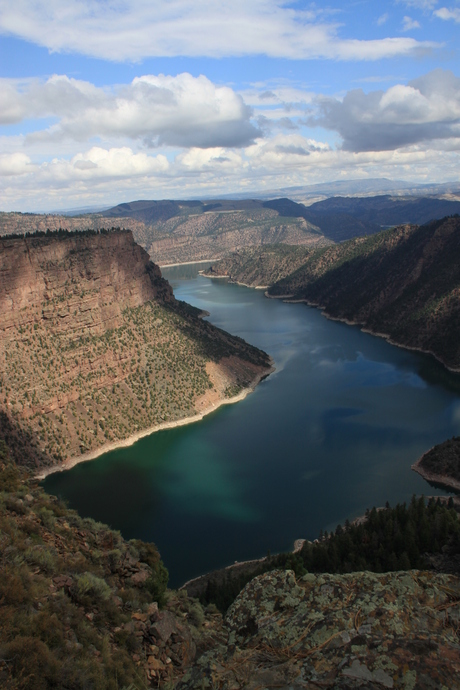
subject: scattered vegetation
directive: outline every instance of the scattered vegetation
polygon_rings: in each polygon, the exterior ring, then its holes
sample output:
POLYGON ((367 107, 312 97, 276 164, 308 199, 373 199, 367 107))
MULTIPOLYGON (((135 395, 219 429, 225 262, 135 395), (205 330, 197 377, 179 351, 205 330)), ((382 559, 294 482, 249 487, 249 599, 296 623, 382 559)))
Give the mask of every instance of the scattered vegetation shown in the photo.
POLYGON ((71 237, 78 235, 87 236, 92 236, 100 234, 109 234, 115 232, 129 232, 126 230, 122 230, 119 226, 115 227, 113 226, 109 228, 102 227, 98 228, 89 228, 75 229, 61 228, 53 229, 47 228, 46 231, 38 229, 34 229, 30 231, 12 233, 1 235, 3 240, 15 239, 49 237, 56 237, 60 238, 71 237))
POLYGON ((314 249, 309 246, 300 246, 280 244, 244 248, 233 253, 218 262, 205 272, 208 277, 227 276, 233 281, 253 287, 264 286, 269 286, 287 276, 304 264, 308 256, 314 249))
POLYGON ((167 573, 154 545, 137 541, 125 542, 119 533, 90 519, 83 519, 57 499, 47 494, 22 470, 11 463, 7 446, 0 441, 0 686, 6 690, 38 690, 50 688, 94 688, 112 690, 130 686, 139 690, 147 686, 143 665, 148 649, 144 649, 133 627, 133 612, 141 616, 154 601, 163 606, 166 600, 167 573))

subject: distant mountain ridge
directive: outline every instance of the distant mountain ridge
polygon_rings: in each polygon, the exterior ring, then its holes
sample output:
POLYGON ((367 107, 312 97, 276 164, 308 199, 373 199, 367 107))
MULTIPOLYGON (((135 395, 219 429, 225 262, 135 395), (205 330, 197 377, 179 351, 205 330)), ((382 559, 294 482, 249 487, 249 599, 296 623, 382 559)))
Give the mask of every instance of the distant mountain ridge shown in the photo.
POLYGON ((408 222, 422 224, 439 217, 460 213, 460 200, 414 196, 392 196, 386 194, 377 196, 356 197, 336 196, 306 205, 286 197, 271 199, 158 200, 139 200, 122 203, 103 212, 70 216, 0 213, 0 235, 59 229, 80 230, 116 227, 131 229, 137 243, 141 245, 158 265, 220 259, 235 251, 251 246, 282 244, 316 247, 347 240, 351 238, 378 233, 382 228, 408 222))

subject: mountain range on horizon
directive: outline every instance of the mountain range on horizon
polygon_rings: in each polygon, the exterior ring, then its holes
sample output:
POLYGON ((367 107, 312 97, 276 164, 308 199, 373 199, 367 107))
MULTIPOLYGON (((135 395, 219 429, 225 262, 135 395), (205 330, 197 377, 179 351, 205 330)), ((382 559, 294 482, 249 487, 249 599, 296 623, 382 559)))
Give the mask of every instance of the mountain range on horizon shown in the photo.
MULTIPOLYGON (((369 178, 357 179, 337 180, 307 185, 300 185, 268 189, 258 189, 247 192, 229 193, 216 196, 198 195, 183 198, 187 201, 193 201, 199 199, 204 202, 212 202, 218 200, 239 200, 252 199, 269 200, 286 196, 298 201, 312 199, 316 197, 328 198, 332 196, 369 196, 390 194, 396 196, 408 195, 413 196, 441 196, 447 194, 460 195, 460 183, 456 181, 445 183, 428 182, 424 183, 417 183, 401 180, 391 180, 387 178, 369 178)), ((115 207, 111 203, 59 209, 51 209, 48 213, 54 215, 59 214, 69 216, 91 213, 104 213, 115 207)), ((179 201, 175 197, 169 201, 179 201)), ((160 201, 165 199, 157 199, 154 201, 160 201)), ((123 203, 134 203, 129 201, 123 203)))

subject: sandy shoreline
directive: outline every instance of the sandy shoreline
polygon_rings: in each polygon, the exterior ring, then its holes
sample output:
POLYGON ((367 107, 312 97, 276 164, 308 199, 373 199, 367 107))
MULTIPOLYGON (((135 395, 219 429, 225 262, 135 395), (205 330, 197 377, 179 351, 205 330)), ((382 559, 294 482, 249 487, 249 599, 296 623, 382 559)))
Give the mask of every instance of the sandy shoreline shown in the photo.
POLYGON ((193 261, 168 264, 164 264, 158 263, 157 265, 161 268, 175 267, 179 266, 188 265, 198 264, 206 262, 216 262, 221 260, 219 259, 214 259, 210 258, 212 259, 202 259, 193 261))
POLYGON ((249 386, 245 388, 237 395, 231 398, 223 398, 217 403, 211 405, 201 412, 191 417, 187 417, 169 422, 165 422, 139 431, 124 439, 108 443, 94 450, 76 457, 69 458, 62 463, 52 467, 42 468, 35 478, 39 480, 43 480, 49 475, 58 472, 68 470, 81 463, 93 460, 106 453, 117 449, 131 446, 139 440, 156 432, 186 425, 201 421, 206 416, 217 410, 222 406, 236 403, 241 401, 254 391, 257 385, 265 378, 275 370, 273 364, 266 372, 259 374, 249 386))
POLYGON ((200 275, 213 280, 216 279, 226 279, 230 284, 234 284, 252 289, 259 290, 266 290, 271 286, 265 285, 256 285, 258 286, 251 285, 241 282, 234 280, 228 275, 208 275, 203 271, 199 271, 200 275))

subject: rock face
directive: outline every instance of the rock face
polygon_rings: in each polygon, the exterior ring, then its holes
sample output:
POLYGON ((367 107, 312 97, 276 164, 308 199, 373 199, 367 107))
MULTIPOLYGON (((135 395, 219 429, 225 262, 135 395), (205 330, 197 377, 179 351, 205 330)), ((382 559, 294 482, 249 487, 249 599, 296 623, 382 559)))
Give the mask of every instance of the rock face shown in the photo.
POLYGON ((158 426, 200 414, 255 383, 270 367, 268 355, 201 320, 199 311, 175 300, 170 286, 128 230, 108 233, 84 233, 0 240, 0 437, 7 441, 16 461, 40 466, 83 455, 158 426))
POLYGON ((388 688, 407 690, 458 690, 460 686, 460 642, 458 634, 460 621, 460 583, 457 577, 416 571, 380 574, 364 572, 347 575, 307 575, 296 581, 292 571, 276 571, 258 577, 249 583, 228 611, 225 621, 227 647, 216 647, 205 652, 177 686, 180 690, 217 687, 227 690, 241 688, 252 690, 257 688, 350 689, 382 690, 388 688))
POLYGON ((58 240, 55 236, 6 240, 0 241, 0 312, 2 316, 0 327, 0 338, 7 338, 11 328, 25 326, 44 320, 48 321, 51 332, 88 331, 92 334, 99 334, 110 328, 117 328, 121 323, 121 314, 126 307, 135 308, 161 295, 162 299, 172 299, 171 287, 162 278, 158 267, 151 263, 148 255, 134 240, 131 232, 124 231, 107 234, 70 236, 58 240))

